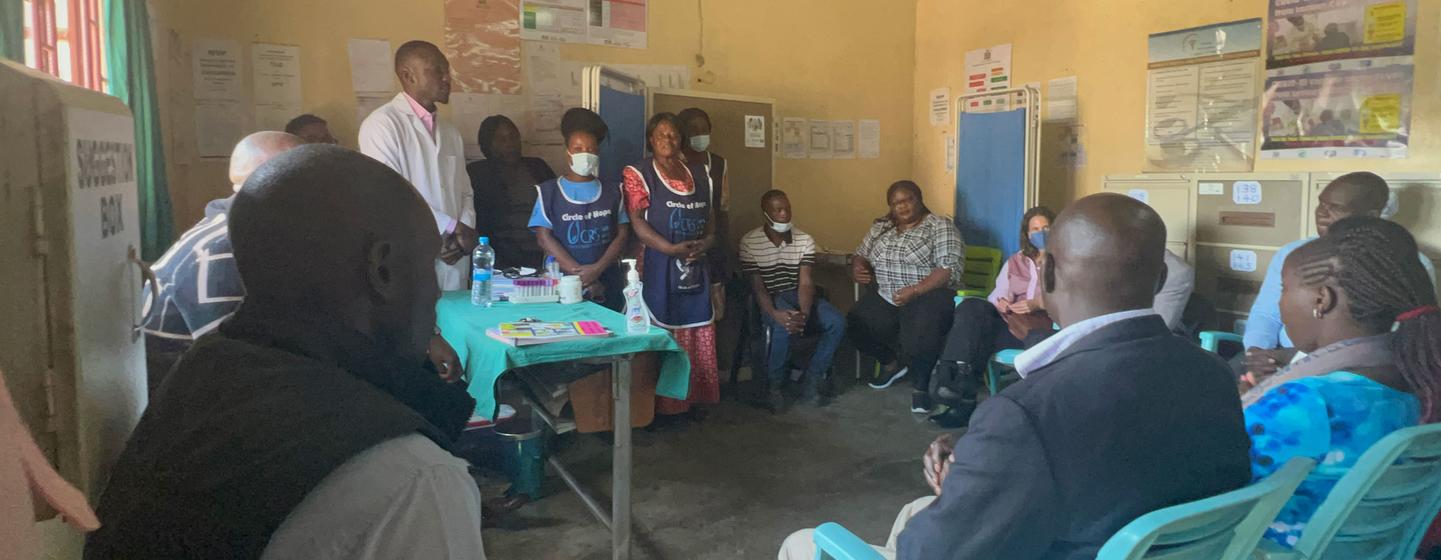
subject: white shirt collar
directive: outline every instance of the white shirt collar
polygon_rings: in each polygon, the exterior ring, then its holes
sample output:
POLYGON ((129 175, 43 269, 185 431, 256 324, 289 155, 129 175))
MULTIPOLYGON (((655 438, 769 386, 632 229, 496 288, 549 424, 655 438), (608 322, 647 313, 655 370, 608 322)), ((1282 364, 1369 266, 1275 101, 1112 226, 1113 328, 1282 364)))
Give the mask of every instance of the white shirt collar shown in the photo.
POLYGON ((1120 321, 1157 314, 1153 309, 1147 308, 1119 312, 1098 316, 1075 323, 1061 330, 1045 340, 1022 353, 1015 358, 1014 366, 1017 372, 1023 379, 1031 373, 1049 364, 1077 342, 1089 335, 1105 327, 1120 321))

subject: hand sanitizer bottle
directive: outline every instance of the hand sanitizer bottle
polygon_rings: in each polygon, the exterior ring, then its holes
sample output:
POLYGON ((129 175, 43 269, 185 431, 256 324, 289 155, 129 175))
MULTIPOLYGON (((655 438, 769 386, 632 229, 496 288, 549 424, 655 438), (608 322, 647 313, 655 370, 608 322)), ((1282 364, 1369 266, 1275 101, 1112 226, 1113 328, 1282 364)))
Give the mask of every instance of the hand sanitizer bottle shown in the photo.
POLYGON ((623 291, 625 299, 625 307, 627 334, 647 334, 650 329, 650 323, 643 297, 642 286, 635 259, 622 259, 628 268, 627 277, 627 284, 623 291))

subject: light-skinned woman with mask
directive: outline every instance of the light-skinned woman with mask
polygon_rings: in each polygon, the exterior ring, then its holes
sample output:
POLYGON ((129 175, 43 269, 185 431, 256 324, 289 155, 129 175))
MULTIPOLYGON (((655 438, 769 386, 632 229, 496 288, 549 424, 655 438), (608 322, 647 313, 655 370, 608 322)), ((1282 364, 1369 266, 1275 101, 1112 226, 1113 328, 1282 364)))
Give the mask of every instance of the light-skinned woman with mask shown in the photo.
POLYGON ((713 309, 706 254, 715 247, 712 187, 704 168, 682 158, 681 147, 683 137, 678 119, 673 113, 661 113, 652 117, 647 124, 647 144, 651 155, 622 171, 622 185, 634 233, 643 245, 640 262, 644 299, 653 322, 668 331, 689 356, 691 363, 691 379, 687 400, 657 397, 657 413, 665 418, 690 412, 693 420, 705 417, 704 405, 719 402, 720 394, 713 309))
POLYGON ((630 221, 618 184, 604 184, 599 178, 599 145, 607 136, 608 128, 599 115, 587 109, 573 108, 566 112, 560 122, 570 166, 561 177, 536 185, 537 196, 529 224, 540 247, 557 262, 563 274, 579 276, 589 299, 617 311, 623 308, 624 302, 622 294, 624 277, 617 264, 630 237, 630 221))
POLYGON ((1021 221, 1021 249, 1007 260, 998 275, 994 289, 985 300, 974 298, 963 299, 955 308, 952 327, 937 367, 939 381, 935 396, 950 407, 948 411, 931 419, 949 430, 965 425, 975 408, 983 374, 989 359, 997 350, 1025 348, 1026 332, 1020 332, 1022 324, 1051 326, 1052 321, 1043 308, 1039 286, 1039 272, 1050 226, 1056 215, 1042 205, 1027 210, 1021 221))

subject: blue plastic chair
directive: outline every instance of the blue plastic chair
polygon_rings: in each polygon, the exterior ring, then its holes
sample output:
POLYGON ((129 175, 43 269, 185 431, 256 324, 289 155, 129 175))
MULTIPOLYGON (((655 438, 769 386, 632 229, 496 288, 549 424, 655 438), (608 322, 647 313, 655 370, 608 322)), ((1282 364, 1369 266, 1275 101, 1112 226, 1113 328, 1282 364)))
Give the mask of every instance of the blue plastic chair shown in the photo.
POLYGON ((1245 329, 1245 319, 1235 321, 1233 332, 1217 331, 1201 331, 1198 335, 1202 348, 1213 353, 1219 353, 1219 347, 1222 342, 1231 342, 1240 345, 1244 345, 1242 334, 1245 329))
POLYGON ((1000 383, 1001 378, 1004 374, 1003 370, 996 366, 1014 367, 1015 358, 1021 354, 1024 350, 1014 349, 1006 349, 998 352, 990 359, 987 365, 987 386, 992 396, 998 394, 1001 388, 1000 383))
POLYGON ((1151 512, 1132 521, 1112 536, 1099 551, 1097 560, 1237 560, 1249 556, 1256 548, 1266 529, 1299 485, 1315 466, 1315 461, 1307 458, 1294 458, 1270 476, 1252 485, 1216 496, 1151 512))
POLYGON ((884 560, 883 556, 873 548, 844 527, 834 522, 828 522, 821 525, 814 530, 813 541, 816 549, 815 560, 824 560, 829 557, 838 560, 884 560))
POLYGON ((1375 443, 1340 480, 1307 524, 1293 551, 1285 551, 1266 540, 1261 548, 1264 558, 1273 559, 1411 560, 1428 527, 1441 509, 1441 424, 1429 424, 1396 431, 1375 443))

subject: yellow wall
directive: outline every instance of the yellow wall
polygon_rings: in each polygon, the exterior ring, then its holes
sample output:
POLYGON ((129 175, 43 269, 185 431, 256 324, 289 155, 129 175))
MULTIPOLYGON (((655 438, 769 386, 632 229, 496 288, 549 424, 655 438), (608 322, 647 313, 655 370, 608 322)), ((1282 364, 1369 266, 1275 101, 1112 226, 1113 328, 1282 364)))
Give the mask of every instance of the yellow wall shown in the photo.
MULTIPOLYGON (((825 245, 848 251, 867 227, 864 219, 835 219, 844 215, 874 216, 884 212, 883 189, 892 181, 907 176, 912 168, 912 77, 914 65, 915 0, 716 0, 704 1, 705 68, 697 68, 695 56, 700 45, 701 13, 695 0, 651 0, 649 49, 629 49, 579 45, 563 45, 561 57, 584 62, 689 65, 694 78, 710 73, 706 84, 695 84, 693 89, 774 98, 778 116, 842 119, 874 118, 882 121, 882 158, 875 160, 830 161, 776 160, 776 186, 791 191, 800 226, 825 245)), ((246 81, 249 73, 249 42, 270 42, 300 45, 305 108, 329 120, 336 136, 353 148, 357 126, 346 45, 348 38, 386 38, 395 46, 410 38, 442 43, 442 0, 391 1, 253 0, 241 3, 210 0, 151 0, 172 191, 178 228, 183 231, 198 219, 207 200, 229 194, 225 160, 200 160, 195 154, 190 47, 196 38, 230 38, 245 44, 246 81)), ((732 201, 743 210, 750 201, 732 201)))
MULTIPOLYGON (((1054 148, 1043 148, 1041 166, 1042 202, 1058 207, 1081 195, 1099 192, 1105 175, 1141 173, 1146 96, 1147 34, 1266 15, 1267 0, 1030 0, 1015 2, 919 0, 916 15, 916 67, 914 87, 915 174, 937 209, 953 207, 954 176, 945 171, 943 135, 955 127, 932 128, 927 120, 926 97, 931 88, 950 86, 954 95, 961 92, 965 51, 1006 43, 1013 43, 1013 82, 1017 85, 1073 75, 1079 78, 1080 124, 1085 128, 1082 137, 1087 159, 1085 166, 1075 172, 1057 164, 1054 148)), ((1402 160, 1267 161, 1256 164, 1256 171, 1435 171, 1441 168, 1441 104, 1437 84, 1438 19, 1441 15, 1441 1, 1419 0, 1410 158, 1402 160)), ((1049 142, 1055 131, 1042 133, 1049 142)))

